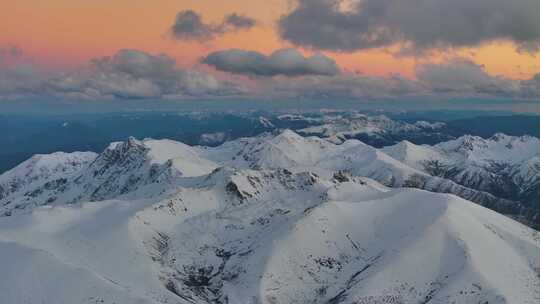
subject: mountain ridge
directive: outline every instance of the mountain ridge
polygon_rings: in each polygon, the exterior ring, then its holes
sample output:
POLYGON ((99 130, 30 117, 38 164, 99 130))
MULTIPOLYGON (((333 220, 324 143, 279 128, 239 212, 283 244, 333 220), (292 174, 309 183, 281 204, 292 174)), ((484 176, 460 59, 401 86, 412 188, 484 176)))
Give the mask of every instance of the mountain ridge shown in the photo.
MULTIPOLYGON (((87 154, 84 162, 72 162, 79 154, 57 154, 65 158, 54 174, 32 167, 37 172, 46 172, 36 182, 20 184, 21 191, 9 195, 2 201, 4 210, 11 213, 0 217, 0 261, 4 275, 17 280, 0 280, 0 294, 10 303, 54 302, 59 304, 90 303, 185 304, 266 303, 319 303, 323 304, 451 302, 462 303, 534 303, 540 295, 540 239, 537 232, 505 216, 453 195, 401 187, 412 186, 457 192, 455 183, 423 173, 358 140, 349 140, 339 145, 314 137, 305 138, 289 130, 276 134, 266 134, 253 138, 244 138, 216 147, 191 147, 173 141, 129 138, 124 142, 113 143, 99 155, 87 154), (63 178, 61 187, 44 186, 63 178), (55 281, 69 282, 66 287, 55 285, 55 281), (38 285, 29 291, 27 283, 38 285), (46 201, 53 194, 56 201, 46 201)), ((34 172, 23 166, 3 176, 34 172)))
POLYGON ((540 207, 538 203, 540 196, 540 139, 529 136, 514 137, 500 133, 486 139, 479 137, 465 136, 452 141, 441 143, 433 146, 425 145, 415 145, 409 142, 403 142, 382 150, 397 159, 417 169, 432 175, 452 180, 461 185, 474 189, 491 193, 499 197, 520 202, 522 206, 512 213, 525 216, 527 220, 532 222, 535 227, 539 227, 540 207))

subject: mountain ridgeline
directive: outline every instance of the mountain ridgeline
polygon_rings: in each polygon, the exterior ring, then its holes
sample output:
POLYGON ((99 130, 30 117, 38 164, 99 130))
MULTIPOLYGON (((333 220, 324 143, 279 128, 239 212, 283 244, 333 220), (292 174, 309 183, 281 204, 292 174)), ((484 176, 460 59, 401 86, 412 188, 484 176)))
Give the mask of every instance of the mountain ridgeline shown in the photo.
POLYGON ((3 275, 17 280, 0 280, 0 293, 7 303, 138 303, 142 304, 311 303, 332 304, 375 303, 534 303, 540 296, 540 238, 537 232, 514 219, 537 228, 538 202, 531 198, 538 175, 537 151, 540 141, 532 137, 517 138, 501 135, 488 139, 465 137, 432 146, 419 146, 405 142, 379 150, 356 139, 304 137, 290 130, 231 140, 215 147, 187 145, 173 140, 135 139, 112 143, 102 153, 82 152, 37 155, 0 176, 0 259, 11 262, 3 266, 3 275), (494 187, 502 191, 508 178, 525 192, 513 196, 493 191, 494 187), (494 170, 494 164, 506 163, 503 171, 494 170), (65 287, 54 283, 59 280, 67 282, 65 287), (509 177, 495 178, 504 171, 509 177))
POLYGON ((3 146, 0 152, 0 173, 7 171, 36 154, 47 154, 59 151, 69 152, 84 151, 101 152, 112 142, 121 141, 130 136, 141 138, 171 139, 191 145, 205 145, 214 146, 243 137, 251 137, 279 129, 289 129, 306 136, 311 135, 331 139, 337 142, 349 139, 358 139, 365 143, 378 148, 396 144, 404 140, 419 144, 428 144, 432 145, 470 134, 486 138, 500 132, 516 136, 529 135, 540 137, 540 118, 532 116, 495 116, 471 118, 462 118, 482 114, 467 112, 387 113, 383 112, 363 113, 356 111, 327 111, 287 113, 257 111, 216 113, 206 112, 148 112, 107 113, 60 115, 0 115, 0 129, 9 130, 3 137, 3 146))

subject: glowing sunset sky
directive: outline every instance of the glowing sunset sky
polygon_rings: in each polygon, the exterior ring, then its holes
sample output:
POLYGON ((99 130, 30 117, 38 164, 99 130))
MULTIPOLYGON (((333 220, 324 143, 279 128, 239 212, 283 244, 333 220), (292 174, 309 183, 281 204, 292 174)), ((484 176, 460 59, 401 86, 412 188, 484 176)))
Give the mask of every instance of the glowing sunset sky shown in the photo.
MULTIPOLYGON (((179 65, 187 67, 195 65, 199 57, 213 50, 231 48, 246 49, 269 53, 278 48, 292 45, 280 39, 275 28, 275 24, 280 16, 292 10, 288 0, 230 0, 226 1, 206 0, 102 0, 84 1, 62 0, 18 0, 16 1, 4 1, 0 10, 0 21, 3 30, 0 36, 0 45, 17 45, 41 64, 50 67, 71 67, 86 63, 89 59, 111 54, 120 49, 131 48, 154 53, 164 52, 177 59, 179 65), (177 12, 191 8, 201 14, 206 22, 218 22, 225 14, 235 12, 257 19, 261 22, 252 30, 228 34, 206 43, 175 41, 166 35, 177 12)), ((466 55, 476 53, 471 57, 476 63, 484 65, 489 73, 493 75, 501 74, 513 78, 526 78, 540 71, 540 59, 531 55, 518 53, 510 43, 497 42, 479 48, 459 50, 459 54, 466 55)), ((414 68, 414 58, 395 57, 383 49, 345 53, 327 52, 341 67, 370 74, 385 75, 396 73, 411 75, 414 68)))
POLYGON ((436 0, 420 2, 413 0, 94 0, 18 0, 3 2, 0 6, 0 90, 6 96, 21 96, 28 91, 81 96, 107 96, 144 98, 154 96, 216 95, 245 93, 245 88, 231 90, 213 82, 215 77, 221 81, 241 81, 243 87, 256 83, 268 91, 287 92, 301 90, 301 95, 315 88, 326 87, 318 96, 381 96, 449 92, 453 95, 512 96, 523 98, 540 98, 540 20, 540 2, 527 0, 436 0), (194 83, 201 83, 204 76, 180 76, 176 89, 155 82, 154 75, 128 75, 117 63, 168 65, 168 59, 159 63, 158 54, 164 54, 175 61, 167 73, 181 73, 185 70, 198 70, 213 76, 204 78, 209 85, 203 88, 194 88, 194 83), (64 79, 42 80, 47 73, 78 71, 96 59, 117 54, 116 58, 98 67, 100 77, 72 75, 64 79), (325 64, 335 65, 340 72, 331 75, 317 71, 320 58, 306 59, 321 53, 325 64), (19 49, 27 66, 14 68, 10 61, 23 60, 10 55, 10 49, 19 49), (297 53, 281 53, 282 57, 262 58, 282 49, 295 49, 297 53), (231 48, 245 53, 220 53, 211 63, 206 57, 231 48), (275 70, 281 64, 292 64, 301 70, 287 71, 275 70), (122 78, 118 84, 104 89, 101 84, 111 82, 110 77, 122 78), (127 49, 141 53, 118 53, 127 49), (178 34, 173 31, 174 26, 181 27, 178 34), (39 82, 35 70, 41 71, 39 82), (295 85, 290 84, 284 77, 294 81, 295 85), (271 73, 260 69, 274 69, 271 73), (374 87, 385 89, 374 92, 374 87))

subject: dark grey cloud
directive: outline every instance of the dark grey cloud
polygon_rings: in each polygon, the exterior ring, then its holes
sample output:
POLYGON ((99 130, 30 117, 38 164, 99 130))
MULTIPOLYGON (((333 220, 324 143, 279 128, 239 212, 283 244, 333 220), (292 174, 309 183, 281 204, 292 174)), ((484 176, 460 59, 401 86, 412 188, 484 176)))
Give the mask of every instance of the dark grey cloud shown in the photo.
POLYGON ((206 40, 212 38, 214 34, 214 29, 210 26, 204 23, 203 22, 201 16, 197 13, 188 9, 187 11, 182 11, 177 14, 174 24, 171 28, 171 32, 174 37, 181 40, 206 40))
POLYGON ((520 85, 521 89, 521 93, 522 97, 527 98, 540 98, 540 74, 535 74, 531 79, 527 80, 521 81, 520 85))
POLYGON ((334 60, 321 54, 317 54, 310 57, 303 56, 298 50, 292 49, 283 49, 275 51, 269 56, 256 52, 236 49, 213 52, 201 60, 202 63, 212 66, 218 70, 232 73, 257 76, 273 76, 280 75, 289 76, 322 75, 335 75, 339 73, 339 69, 334 60))
POLYGON ((325 99, 376 99, 402 97, 410 95, 416 96, 424 94, 423 89, 417 82, 398 76, 387 77, 380 77, 349 73, 332 76, 313 76, 305 77, 291 81, 287 79, 279 78, 266 83, 262 91, 264 96, 278 96, 284 98, 325 99))
POLYGON ((43 81, 42 75, 30 63, 22 63, 12 67, 0 67, 0 100, 5 100, 16 99, 40 92, 40 88, 42 87, 43 81))
POLYGON ((127 99, 150 98, 197 98, 231 96, 242 94, 238 86, 228 82, 221 81, 210 75, 202 72, 175 68, 176 63, 174 59, 164 54, 154 55, 135 50, 122 50, 111 56, 92 60, 88 66, 75 72, 71 72, 49 76, 48 78, 36 77, 35 69, 18 66, 8 71, 0 71, 0 95, 7 99, 23 96, 55 96, 64 98, 85 99, 127 99))
POLYGON ((233 13, 226 16, 220 24, 209 24, 204 22, 200 14, 192 10, 186 10, 178 13, 170 30, 173 37, 177 39, 191 41, 189 40, 203 41, 212 39, 220 35, 241 30, 247 30, 253 27, 257 24, 256 20, 249 17, 233 13))
POLYGON ((222 31, 233 31, 243 29, 249 29, 255 26, 256 26, 256 20, 236 13, 232 13, 232 14, 226 16, 221 26, 222 27, 222 31))
POLYGON ((402 43, 413 50, 424 50, 428 49, 477 46, 484 43, 501 40, 507 40, 515 43, 520 51, 537 51, 540 43, 540 0, 432 0, 428 1, 408 0, 371 0, 353 1, 352 7, 347 10, 340 9, 346 0, 297 0, 298 6, 279 20, 279 29, 281 37, 297 45, 325 50, 349 51, 390 46, 396 43, 402 43))
POLYGON ((33 92, 42 81, 42 76, 29 59, 25 56, 23 51, 20 47, 13 45, 7 45, 9 46, 0 47, 0 100, 5 99, 15 99, 29 92, 33 92))
POLYGON ((521 94, 521 83, 501 76, 492 76, 487 73, 483 66, 479 65, 468 59, 460 58, 455 58, 442 63, 429 63, 418 66, 416 74, 419 81, 428 88, 433 93, 450 93, 464 96, 467 95, 472 96, 483 95, 504 97, 509 96, 516 96, 521 94))
POLYGON ((424 97, 428 100, 434 100, 452 98, 490 98, 523 99, 540 100, 540 73, 530 79, 524 80, 511 79, 500 76, 492 76, 485 71, 484 67, 464 58, 454 58, 443 62, 418 64, 416 71, 416 79, 409 79, 396 75, 388 77, 371 76, 362 74, 344 73, 333 76, 315 76, 303 77, 296 79, 278 78, 263 82, 262 95, 295 98, 331 99, 399 99, 405 97, 424 97))

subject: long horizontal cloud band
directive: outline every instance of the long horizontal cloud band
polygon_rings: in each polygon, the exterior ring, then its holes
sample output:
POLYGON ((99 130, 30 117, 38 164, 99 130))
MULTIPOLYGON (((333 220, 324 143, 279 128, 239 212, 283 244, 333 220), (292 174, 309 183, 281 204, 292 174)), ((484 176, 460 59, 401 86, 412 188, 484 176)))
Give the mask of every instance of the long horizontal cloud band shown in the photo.
POLYGON ((232 73, 259 76, 273 76, 280 75, 291 76, 322 75, 331 76, 339 73, 339 69, 334 60, 321 54, 316 55, 309 57, 305 57, 298 51, 294 49, 285 49, 277 50, 269 56, 256 52, 234 49, 230 50, 218 51, 210 54, 201 60, 202 63, 212 66, 218 70, 232 73))
POLYGON ((338 98, 359 99, 393 98, 397 100, 405 96, 430 96, 434 99, 450 97, 469 97, 508 98, 540 100, 540 73, 528 80, 514 80, 499 76, 490 76, 483 67, 467 59, 457 58, 446 62, 422 64, 417 67, 416 79, 410 79, 399 76, 381 77, 341 72, 333 60, 322 55, 306 57, 294 49, 278 50, 269 56, 241 50, 215 52, 202 60, 222 71, 251 76, 252 86, 243 87, 244 79, 224 81, 206 72, 177 68, 174 58, 164 54, 154 55, 135 50, 122 50, 111 56, 92 60, 87 66, 76 71, 54 75, 42 73, 28 62, 0 69, 0 99, 14 99, 49 96, 76 99, 136 99, 140 98, 177 99, 191 99, 243 97, 272 99, 293 98, 333 99, 338 98))
POLYGON ((112 56, 92 60, 88 66, 77 71, 52 76, 47 78, 24 65, 9 69, 0 70, 0 95, 6 96, 49 95, 80 99, 124 99, 176 97, 180 98, 214 96, 224 96, 240 94, 238 87, 230 83, 217 80, 212 75, 197 71, 177 69, 175 60, 166 55, 152 55, 138 50, 121 50, 112 56))
POLYGON ((452 47, 468 47, 499 40, 508 40, 516 43, 519 50, 534 52, 539 51, 540 41, 540 1, 532 0, 432 0, 428 1, 408 0, 371 0, 353 1, 352 8, 346 10, 340 9, 348 0, 297 0, 298 6, 279 20, 279 31, 282 38, 300 46, 324 50, 352 51, 389 46, 399 42, 417 50, 452 47))

